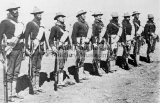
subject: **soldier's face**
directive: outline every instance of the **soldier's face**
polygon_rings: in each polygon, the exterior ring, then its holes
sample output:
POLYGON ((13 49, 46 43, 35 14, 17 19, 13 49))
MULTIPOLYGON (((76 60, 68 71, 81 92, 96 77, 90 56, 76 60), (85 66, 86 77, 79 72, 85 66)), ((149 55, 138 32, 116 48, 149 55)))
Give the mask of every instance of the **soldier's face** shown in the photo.
POLYGON ((134 17, 138 19, 139 19, 139 14, 135 14, 135 16, 134 17))
POLYGON ((13 9, 11 10, 10 11, 11 15, 14 17, 18 17, 19 15, 18 9, 13 9))
POLYGON ((56 19, 62 23, 64 23, 65 19, 64 17, 60 17, 56 19))
POLYGON ((95 17, 95 19, 100 20, 101 20, 101 17, 103 16, 99 15, 95 17))
POLYGON ((81 18, 85 20, 86 16, 86 14, 82 14, 81 17, 81 18))
POLYGON ((35 17, 40 21, 42 18, 42 14, 35 14, 35 17))
POLYGON ((129 21, 130 21, 130 17, 126 17, 126 20, 129 21))

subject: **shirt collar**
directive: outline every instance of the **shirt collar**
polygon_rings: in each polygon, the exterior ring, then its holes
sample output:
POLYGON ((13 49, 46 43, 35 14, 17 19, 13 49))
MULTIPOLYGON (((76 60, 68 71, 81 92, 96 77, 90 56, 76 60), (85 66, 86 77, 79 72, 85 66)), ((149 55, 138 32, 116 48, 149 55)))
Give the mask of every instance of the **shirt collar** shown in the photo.
POLYGON ((40 21, 38 19, 34 18, 33 21, 36 22, 40 27, 40 21))
POLYGON ((9 12, 7 15, 7 19, 10 19, 16 22, 18 22, 17 18, 14 18, 9 12))

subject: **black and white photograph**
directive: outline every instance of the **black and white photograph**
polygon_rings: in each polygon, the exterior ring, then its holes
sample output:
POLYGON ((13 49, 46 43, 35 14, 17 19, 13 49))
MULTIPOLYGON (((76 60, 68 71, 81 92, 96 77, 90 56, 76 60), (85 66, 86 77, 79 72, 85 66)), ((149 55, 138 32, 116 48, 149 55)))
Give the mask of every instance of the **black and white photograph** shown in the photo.
POLYGON ((160 103, 160 0, 0 0, 0 74, 0 103, 160 103))

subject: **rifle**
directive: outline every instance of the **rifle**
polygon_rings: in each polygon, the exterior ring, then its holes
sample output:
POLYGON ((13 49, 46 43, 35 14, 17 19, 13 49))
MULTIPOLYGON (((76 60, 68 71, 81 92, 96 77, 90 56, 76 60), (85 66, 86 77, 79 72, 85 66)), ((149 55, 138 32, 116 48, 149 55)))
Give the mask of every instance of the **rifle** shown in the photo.
POLYGON ((2 48, 3 52, 2 50, 2 55, 4 60, 1 61, 3 65, 3 79, 4 93, 4 103, 8 103, 8 90, 7 79, 7 75, 6 71, 7 67, 7 61, 5 49, 7 41, 6 40, 5 35, 3 35, 2 45, 3 43, 2 48))
POLYGON ((3 52, 3 55, 4 61, 1 61, 3 65, 3 78, 4 92, 4 103, 8 103, 8 91, 7 78, 7 71, 6 73, 7 65, 7 60, 5 52, 3 52))
MULTIPOLYGON (((29 94, 34 94, 32 82, 33 73, 32 75, 33 71, 32 69, 31 56, 33 55, 29 55, 29 62, 28 67, 29 67, 28 71, 28 75, 30 80, 29 90, 29 94)), ((30 54, 32 50, 32 45, 31 36, 30 34, 30 54)))
MULTIPOLYGON (((58 89, 58 83, 59 77, 58 79, 59 75, 59 52, 58 52, 56 53, 55 54, 55 76, 54 89, 56 92, 58 89)), ((56 45, 57 51, 59 48, 58 49, 59 46, 59 41, 56 40, 56 45)))

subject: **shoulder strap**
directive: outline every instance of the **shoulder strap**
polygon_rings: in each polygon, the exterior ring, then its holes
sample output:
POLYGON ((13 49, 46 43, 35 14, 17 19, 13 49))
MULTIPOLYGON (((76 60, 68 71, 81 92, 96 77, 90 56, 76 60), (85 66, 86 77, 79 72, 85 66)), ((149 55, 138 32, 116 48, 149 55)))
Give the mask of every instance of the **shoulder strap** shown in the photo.
POLYGON ((112 24, 119 29, 121 27, 119 26, 118 26, 114 23, 110 23, 112 24))

